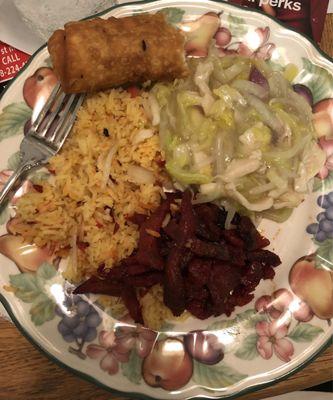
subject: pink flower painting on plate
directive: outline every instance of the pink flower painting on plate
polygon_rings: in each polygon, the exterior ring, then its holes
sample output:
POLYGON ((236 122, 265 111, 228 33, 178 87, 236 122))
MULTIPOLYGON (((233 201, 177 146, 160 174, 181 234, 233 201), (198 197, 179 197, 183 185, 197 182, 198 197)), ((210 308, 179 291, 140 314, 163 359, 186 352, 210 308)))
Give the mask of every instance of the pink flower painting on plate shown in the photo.
POLYGON ((292 343, 286 337, 288 333, 288 326, 282 323, 278 320, 273 322, 261 321, 256 324, 256 331, 258 335, 257 345, 257 349, 262 358, 266 359, 270 359, 274 353, 280 359, 285 362, 289 362, 291 359, 291 357, 294 353, 294 348, 292 343))

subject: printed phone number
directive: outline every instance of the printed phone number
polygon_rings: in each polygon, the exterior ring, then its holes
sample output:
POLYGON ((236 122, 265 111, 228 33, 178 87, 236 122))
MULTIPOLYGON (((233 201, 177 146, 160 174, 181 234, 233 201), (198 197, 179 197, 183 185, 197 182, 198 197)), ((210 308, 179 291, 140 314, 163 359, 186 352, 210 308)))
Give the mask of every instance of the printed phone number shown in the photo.
POLYGON ((16 74, 25 64, 27 62, 23 62, 20 67, 18 64, 14 65, 8 66, 2 69, 0 69, 0 78, 1 78, 16 74))

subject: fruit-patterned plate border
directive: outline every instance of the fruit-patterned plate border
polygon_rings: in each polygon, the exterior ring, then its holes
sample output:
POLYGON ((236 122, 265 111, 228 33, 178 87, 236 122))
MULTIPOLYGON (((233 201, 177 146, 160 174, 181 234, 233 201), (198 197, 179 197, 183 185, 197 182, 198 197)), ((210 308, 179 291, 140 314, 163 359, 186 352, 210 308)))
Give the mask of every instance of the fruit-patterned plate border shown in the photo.
MULTIPOLYGON (((73 366, 64 363, 49 352, 48 350, 32 337, 28 330, 20 323, 13 310, 10 304, 4 296, 0 294, 0 299, 3 304, 16 325, 25 336, 52 360, 82 377, 97 384, 102 387, 109 390, 116 391, 92 376, 78 370, 73 366)), ((326 342, 312 353, 310 357, 291 370, 283 374, 276 378, 270 379, 268 374, 265 375, 263 382, 259 382, 237 392, 223 397, 226 398, 234 398, 246 393, 253 391, 260 387, 265 387, 284 379, 302 368, 310 362, 331 343, 332 338, 329 338, 326 342)), ((179 2, 162 0, 157 2, 151 1, 147 1, 118 5, 111 8, 99 14, 101 16, 119 8, 127 7, 129 13, 134 11, 138 12, 137 8, 144 10, 144 6, 156 4, 156 9, 161 8, 161 6, 172 7, 190 6, 197 2, 188 1, 184 1, 184 4, 179 4, 179 2)), ((263 20, 268 18, 274 21, 283 28, 282 30, 286 32, 291 30, 286 28, 272 17, 268 17, 261 12, 253 11, 241 10, 245 13, 255 13, 264 15, 263 20)), ((328 61, 333 61, 328 57, 312 42, 312 46, 309 40, 306 37, 307 46, 314 48, 328 61)), ((21 73, 27 69, 37 56, 46 46, 42 46, 34 55, 29 62, 21 72, 21 73)), ((239 7, 231 5, 222 1, 205 2, 205 7, 209 4, 213 5, 217 3, 225 3, 229 9, 235 8, 242 9, 239 7)), ((153 398, 143 394, 122 392, 133 397, 145 398, 153 398)), ((317 56, 317 60, 320 65, 327 65, 326 61, 317 56)), ((210 397, 209 392, 205 391, 201 393, 205 398, 210 397)), ((14 80, 8 87, 4 94, 13 86, 14 80)), ((316 54, 312 54, 312 58, 316 58, 316 54)), ((304 35, 297 34, 300 38, 304 35)), ((196 3, 204 3, 200 1, 196 3)), ((216 398, 216 394, 212 397, 216 398)), ((159 397, 162 395, 159 392, 159 397)))

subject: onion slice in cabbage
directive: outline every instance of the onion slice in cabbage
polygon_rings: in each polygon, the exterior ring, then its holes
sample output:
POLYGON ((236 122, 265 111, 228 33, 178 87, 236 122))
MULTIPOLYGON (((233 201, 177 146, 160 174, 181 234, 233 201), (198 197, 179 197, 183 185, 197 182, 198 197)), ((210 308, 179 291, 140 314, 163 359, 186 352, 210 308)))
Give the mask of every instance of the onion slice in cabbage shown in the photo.
POLYGON ((265 87, 250 81, 244 80, 239 79, 234 81, 231 86, 236 89, 243 94, 244 93, 252 94, 253 95, 261 99, 265 99, 268 97, 269 93, 267 89, 265 87))
POLYGON ((279 120, 273 113, 266 104, 257 97, 251 94, 245 93, 244 92, 244 96, 250 105, 255 108, 264 123, 279 134, 283 134, 284 130, 284 126, 283 125, 279 120))
POLYGON ((265 197, 258 201, 252 203, 247 200, 241 193, 237 191, 234 184, 231 183, 226 185, 226 188, 231 197, 232 197, 242 205, 248 209, 248 210, 253 211, 260 212, 269 209, 273 206, 274 202, 272 198, 268 197, 265 197))
POLYGON ((221 177, 224 182, 233 182, 234 180, 247 175, 255 171, 259 168, 261 164, 260 160, 248 158, 249 159, 233 159, 230 163, 221 177))

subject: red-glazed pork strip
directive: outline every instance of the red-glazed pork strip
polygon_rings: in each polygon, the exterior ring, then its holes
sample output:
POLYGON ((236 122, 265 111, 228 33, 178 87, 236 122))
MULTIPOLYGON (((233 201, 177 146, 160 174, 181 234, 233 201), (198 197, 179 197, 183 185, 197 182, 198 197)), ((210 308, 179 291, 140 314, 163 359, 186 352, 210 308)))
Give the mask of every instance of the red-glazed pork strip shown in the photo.
POLYGON ((192 238, 187 241, 186 246, 189 249, 196 255, 200 257, 206 257, 219 260, 226 261, 230 261, 231 259, 229 251, 227 246, 216 243, 206 242, 202 240, 196 238, 192 238))
POLYGON ((244 242, 246 250, 251 251, 263 248, 269 245, 270 243, 268 239, 263 237, 257 230, 251 221, 248 217, 241 217, 238 225, 237 226, 237 230, 240 237, 244 242))
POLYGON ((136 257, 139 262, 152 268, 158 270, 164 270, 164 262, 162 257, 159 252, 157 238, 148 232, 153 231, 159 233, 162 226, 164 220, 166 216, 170 210, 170 206, 172 198, 168 197, 157 209, 150 217, 141 224, 139 232, 140 234, 138 246, 138 251, 136 257))
POLYGON ((91 293, 98 294, 102 294, 119 297, 122 293, 123 285, 118 282, 119 281, 114 280, 114 281, 102 279, 93 275, 91 278, 90 278, 75 289, 73 293, 76 294, 91 293))
POLYGON ((197 318, 202 319, 223 314, 230 315, 236 306, 242 306, 253 300, 253 291, 262 279, 273 279, 275 274, 274 270, 281 262, 280 258, 271 251, 264 249, 269 243, 257 230, 249 218, 236 214, 232 221, 232 229, 225 229, 226 212, 213 204, 192 205, 192 195, 190 191, 186 191, 182 194, 167 195, 167 199, 148 217, 140 214, 128 217, 129 221, 138 225, 140 236, 137 250, 132 255, 121 261, 119 265, 109 269, 102 264, 97 273, 104 279, 93 276, 76 289, 74 293, 98 293, 121 297, 134 321, 143 323, 138 293, 146 292, 150 287, 160 283, 163 287, 164 302, 177 317, 186 309, 197 318), (169 213, 170 219, 166 227, 162 227, 164 220, 169 213), (179 211, 177 209, 176 199, 181 199, 179 211))
POLYGON ((210 279, 208 283, 208 287, 210 292, 213 308, 213 312, 215 316, 220 315, 226 311, 225 305, 231 292, 240 284, 241 280, 241 276, 240 272, 233 267, 226 263, 214 262, 212 267, 212 271, 210 275, 210 279))
POLYGON ((155 271, 137 275, 127 276, 126 281, 130 286, 135 287, 141 287, 148 288, 163 282, 163 278, 164 276, 163 272, 155 271))
POLYGON ((170 309, 174 315, 179 316, 185 309, 185 284, 181 269, 182 255, 182 249, 175 245, 171 250, 166 263, 164 283, 164 302, 170 309))
POLYGON ((257 261, 263 264, 264 265, 268 265, 274 267, 280 265, 281 261, 279 257, 274 253, 268 250, 259 249, 261 250, 256 250, 252 252, 248 253, 247 258, 250 261, 257 261))
POLYGON ((164 282, 164 303, 170 308, 174 315, 179 316, 185 309, 185 284, 184 277, 182 273, 183 256, 185 255, 184 249, 187 241, 194 237, 196 229, 196 219, 191 201, 192 199, 192 193, 188 190, 184 193, 180 208, 179 235, 178 239, 174 244, 174 246, 171 250, 166 262, 164 282))
POLYGON ((136 291, 133 287, 130 286, 126 286, 122 291, 121 297, 131 316, 135 322, 139 323, 144 324, 144 323, 141 311, 141 306, 138 300, 137 296, 136 291))

